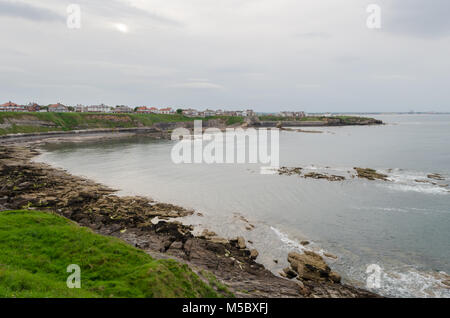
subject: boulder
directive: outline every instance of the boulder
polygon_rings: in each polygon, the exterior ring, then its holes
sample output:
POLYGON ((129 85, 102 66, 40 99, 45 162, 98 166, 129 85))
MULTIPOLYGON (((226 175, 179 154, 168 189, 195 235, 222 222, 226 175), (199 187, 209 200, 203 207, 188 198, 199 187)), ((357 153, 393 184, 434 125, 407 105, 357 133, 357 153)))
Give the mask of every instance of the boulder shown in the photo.
POLYGON ((299 289, 299 293, 303 296, 308 296, 310 293, 309 289, 306 287, 304 285, 302 281, 297 281, 297 284, 299 289))
POLYGON ((288 262, 290 263, 292 270, 298 274, 299 278, 304 280, 325 281, 337 282, 340 281, 340 277, 336 273, 332 273, 331 269, 325 262, 321 256, 311 251, 305 251, 303 255, 296 252, 289 253, 288 258, 288 262))
POLYGON ((250 258, 254 260, 258 257, 259 253, 256 249, 252 249, 250 252, 250 258))
POLYGON ((215 232, 211 231, 207 230, 209 229, 204 229, 202 233, 201 232, 201 236, 206 238, 211 237, 217 236, 217 234, 215 232))
POLYGON ((433 174, 429 174, 428 173, 427 178, 436 180, 440 180, 441 181, 446 179, 441 175, 437 173, 431 173, 433 174))
POLYGON ((354 170, 356 170, 358 178, 364 178, 370 180, 377 180, 388 181, 388 176, 384 174, 378 173, 376 170, 368 168, 363 168, 355 167, 354 170))
POLYGON ((210 242, 218 244, 222 244, 224 245, 229 244, 229 240, 216 236, 211 237, 207 238, 210 242))
POLYGON ((286 268, 284 268, 282 274, 280 272, 280 276, 281 275, 284 277, 291 279, 296 277, 297 275, 297 273, 292 269, 288 267, 286 268))
POLYGON ((335 283, 340 283, 341 281, 341 276, 337 273, 333 271, 331 271, 329 275, 330 280, 335 283))
POLYGON ((328 258, 334 259, 338 259, 339 258, 335 255, 330 253, 324 252, 326 253, 323 253, 324 256, 328 258))
POLYGON ((246 247, 245 239, 244 238, 240 236, 241 237, 237 237, 237 244, 239 249, 245 249, 246 247))
POLYGON ((183 247, 183 243, 180 241, 174 241, 170 246, 171 249, 182 249, 183 247))

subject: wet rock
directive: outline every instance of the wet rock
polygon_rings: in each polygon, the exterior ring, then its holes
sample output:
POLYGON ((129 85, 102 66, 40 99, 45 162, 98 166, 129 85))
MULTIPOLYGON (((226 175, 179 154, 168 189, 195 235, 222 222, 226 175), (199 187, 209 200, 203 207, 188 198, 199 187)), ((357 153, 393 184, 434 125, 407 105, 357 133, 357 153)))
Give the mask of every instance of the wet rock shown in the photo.
POLYGON ((183 243, 180 241, 177 241, 173 242, 170 246, 171 249, 182 249, 183 247, 183 243))
POLYGON ((448 287, 449 289, 450 287, 450 280, 444 280, 446 281, 442 281, 442 284, 448 287))
POLYGON ((322 174, 322 173, 311 172, 304 175, 304 178, 321 179, 325 179, 329 181, 341 181, 345 180, 345 177, 341 176, 333 175, 322 174))
POLYGON ((291 267, 288 267, 284 268, 282 273, 283 273, 285 278, 291 279, 297 277, 297 272, 290 268, 291 267))
POLYGON ((307 287, 305 287, 304 283, 302 281, 298 280, 297 283, 299 289, 299 293, 303 296, 309 296, 311 292, 310 291, 307 287))
POLYGON ((229 244, 229 240, 227 240, 227 239, 216 236, 212 237, 210 237, 207 239, 213 243, 227 245, 225 244, 229 244))
POLYGON ((420 183, 425 183, 435 185, 436 185, 438 184, 434 182, 429 180, 416 179, 415 182, 420 183))
POLYGON ((252 249, 250 252, 250 258, 254 260, 258 257, 259 253, 256 249, 252 249))
POLYGON ((331 271, 329 275, 330 279, 335 283, 340 283, 341 279, 341 276, 337 273, 333 271, 331 271))
POLYGON ((246 247, 245 239, 243 237, 239 236, 238 238, 237 236, 237 244, 239 249, 245 249, 246 247))
POLYGON ((311 251, 305 251, 303 255, 296 252, 289 253, 288 258, 288 262, 290 263, 292 270, 296 272, 300 278, 305 280, 326 281, 330 281, 334 282, 337 280, 337 276, 332 273, 330 268, 325 262, 321 256, 311 251))
POLYGON ((310 242, 305 240, 303 241, 301 241, 300 244, 304 246, 306 246, 310 244, 310 242))
POLYGON ((322 254, 325 255, 323 256, 334 259, 338 259, 338 257, 336 255, 326 252, 322 254))
POLYGON ((377 172, 376 170, 368 168, 362 168, 356 167, 353 169, 355 169, 359 178, 364 178, 370 180, 377 180, 388 181, 387 177, 389 176, 377 172))
POLYGON ((286 167, 282 167, 278 169, 278 174, 281 175, 285 175, 289 176, 294 175, 301 175, 302 173, 303 168, 299 167, 290 168, 286 167))
POLYGON ((434 174, 429 174, 428 173, 427 178, 436 180, 441 181, 446 179, 441 175, 437 173, 432 173, 434 174))
POLYGON ((209 229, 204 229, 201 234, 201 236, 206 238, 210 237, 214 237, 218 235, 215 232, 211 231, 207 230, 209 229))

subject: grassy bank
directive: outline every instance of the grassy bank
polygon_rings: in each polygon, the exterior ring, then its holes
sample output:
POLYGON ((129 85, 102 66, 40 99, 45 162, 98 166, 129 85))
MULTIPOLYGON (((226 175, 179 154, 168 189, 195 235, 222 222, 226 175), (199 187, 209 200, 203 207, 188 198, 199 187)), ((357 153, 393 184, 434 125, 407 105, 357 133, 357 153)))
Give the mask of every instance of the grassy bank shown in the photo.
POLYGON ((203 280, 189 269, 189 267, 172 260, 155 260, 145 253, 124 243, 120 240, 95 234, 87 228, 83 228, 64 218, 50 213, 31 211, 2 211, 0 217, 0 297, 171 297, 218 297, 218 286, 210 276, 203 280), (71 274, 66 271, 69 264, 78 264, 81 269, 81 289, 69 289, 66 284, 67 277, 71 274))
POLYGON ((213 119, 222 119, 228 125, 243 122, 243 119, 239 117, 224 117, 218 116, 203 118, 196 118, 188 117, 178 114, 169 115, 161 114, 108 114, 86 113, 52 113, 48 112, 42 113, 24 113, 0 112, 0 135, 19 133, 27 133, 57 131, 66 131, 83 129, 106 128, 118 128, 149 127, 156 123, 165 122, 181 122, 192 121, 198 119, 204 120, 213 119))

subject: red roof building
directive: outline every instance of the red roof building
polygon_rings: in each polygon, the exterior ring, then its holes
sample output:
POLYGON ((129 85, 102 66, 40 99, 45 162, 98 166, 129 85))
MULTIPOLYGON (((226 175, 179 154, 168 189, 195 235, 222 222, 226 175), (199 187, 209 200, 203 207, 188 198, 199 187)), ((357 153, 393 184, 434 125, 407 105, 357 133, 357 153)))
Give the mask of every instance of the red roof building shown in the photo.
POLYGON ((48 106, 48 112, 69 112, 69 108, 60 103, 56 103, 58 104, 53 104, 48 106))
POLYGON ((28 111, 26 107, 21 105, 19 105, 10 101, 1 105, 0 106, 0 111, 3 112, 26 112, 28 111))

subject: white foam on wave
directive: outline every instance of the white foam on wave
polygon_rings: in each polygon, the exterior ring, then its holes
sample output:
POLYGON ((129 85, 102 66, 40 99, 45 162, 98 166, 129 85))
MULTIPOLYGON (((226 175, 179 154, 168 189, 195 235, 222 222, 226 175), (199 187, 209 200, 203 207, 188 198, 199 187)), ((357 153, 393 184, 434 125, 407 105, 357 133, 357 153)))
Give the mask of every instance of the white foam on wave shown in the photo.
POLYGON ((388 171, 388 180, 392 183, 379 184, 377 185, 387 187, 392 190, 406 192, 415 192, 429 194, 439 194, 441 195, 450 193, 448 187, 440 186, 447 182, 446 181, 436 182, 435 180, 431 180, 426 176, 429 174, 422 172, 407 172, 400 169, 394 169, 394 171, 390 176, 388 171), (420 180, 426 181, 421 183, 420 180))
POLYGON ((307 247, 303 245, 298 242, 291 239, 289 237, 287 234, 282 232, 276 228, 272 226, 271 225, 271 230, 277 235, 280 240, 288 250, 296 249, 297 250, 301 252, 308 251, 312 251, 324 257, 325 257, 324 253, 328 252, 320 248, 311 248, 311 246, 314 246, 314 242, 310 241, 308 242, 310 242, 307 247))
MULTIPOLYGON (((372 289, 371 290, 384 296, 399 297, 409 297, 432 298, 438 297, 441 298, 450 298, 450 290, 441 282, 449 276, 445 272, 435 273, 422 272, 412 268, 408 268, 403 270, 392 270, 381 273, 381 284, 380 288, 372 289)), ((296 241, 289 238, 287 234, 272 226, 269 228, 273 231, 288 250, 294 249, 302 252, 312 249, 307 248, 296 241)), ((321 249, 315 252, 323 256, 324 256, 325 251, 321 249)))
POLYGON ((425 209, 423 208, 409 207, 400 208, 394 207, 378 207, 370 206, 366 207, 352 206, 352 209, 359 210, 378 211, 392 213, 390 212, 396 213, 394 212, 405 213, 417 213, 421 214, 440 213, 448 213, 448 211, 446 210, 433 209, 429 208, 425 209))
POLYGON ((353 209, 360 210, 380 211, 391 212, 397 212, 406 213, 410 212, 409 209, 400 208, 388 207, 360 207, 354 206, 353 209))
POLYGON ((287 234, 286 234, 282 232, 276 228, 272 226, 271 225, 271 230, 276 234, 281 241, 281 242, 285 244, 285 246, 303 251, 305 250, 305 247, 299 243, 295 241, 290 239, 287 234))
POLYGON ((393 190, 405 192, 412 192, 410 191, 428 194, 438 194, 443 195, 448 194, 450 193, 448 189, 438 186, 431 185, 429 186, 420 185, 398 184, 385 184, 387 185, 383 185, 393 190))
POLYGON ((389 271, 382 274, 380 289, 372 289, 382 295, 399 297, 442 298, 450 298, 450 290, 441 282, 448 275, 444 272, 438 273, 434 273, 422 272, 412 268, 400 271, 389 271))

